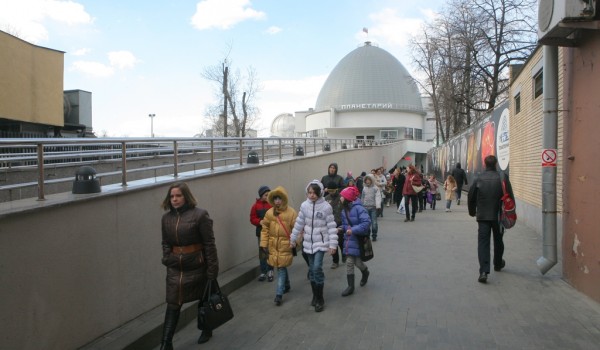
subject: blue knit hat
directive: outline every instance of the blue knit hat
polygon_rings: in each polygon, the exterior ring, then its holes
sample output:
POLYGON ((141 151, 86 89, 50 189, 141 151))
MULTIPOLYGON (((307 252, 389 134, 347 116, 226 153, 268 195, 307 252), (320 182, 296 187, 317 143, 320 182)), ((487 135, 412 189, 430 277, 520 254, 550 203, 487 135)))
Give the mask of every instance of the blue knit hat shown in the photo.
POLYGON ((270 190, 270 188, 268 186, 264 185, 259 188, 258 193, 259 197, 262 197, 264 193, 269 192, 270 190))

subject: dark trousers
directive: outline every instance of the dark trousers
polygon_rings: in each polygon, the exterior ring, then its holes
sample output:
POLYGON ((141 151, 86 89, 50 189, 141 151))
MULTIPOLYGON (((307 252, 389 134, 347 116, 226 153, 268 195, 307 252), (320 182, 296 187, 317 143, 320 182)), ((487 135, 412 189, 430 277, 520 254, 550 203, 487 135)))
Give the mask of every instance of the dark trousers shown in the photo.
POLYGON ((494 258, 493 260, 494 266, 501 266, 504 249, 503 236, 500 230, 498 221, 495 220, 491 221, 478 221, 478 256, 480 268, 479 269, 479 273, 490 273, 490 235, 493 235, 494 243, 494 258))
POLYGON ((426 210, 427 200, 427 198, 426 193, 422 192, 421 191, 418 195, 419 205, 419 211, 426 210))
POLYGON ((411 219, 411 213, 410 206, 412 206, 412 218, 414 218, 416 213, 418 209, 418 199, 417 195, 404 195, 405 203, 405 209, 406 217, 407 219, 411 219), (410 205, 409 207, 409 203, 410 201, 410 205))
POLYGON ((457 185, 456 194, 456 199, 459 200, 461 199, 462 189, 463 186, 461 185, 457 185))

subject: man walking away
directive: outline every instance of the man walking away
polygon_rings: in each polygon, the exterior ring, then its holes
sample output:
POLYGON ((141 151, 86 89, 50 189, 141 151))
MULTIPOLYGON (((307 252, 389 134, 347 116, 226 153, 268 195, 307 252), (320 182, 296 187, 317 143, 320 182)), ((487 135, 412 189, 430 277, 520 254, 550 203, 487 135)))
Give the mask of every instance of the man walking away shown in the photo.
POLYGON ((457 205, 460 205, 460 202, 463 184, 468 185, 467 178, 465 171, 461 168, 461 163, 457 162, 455 167, 452 171, 452 175, 454 178, 457 184, 456 195, 457 201, 457 205))
MULTIPOLYGON (((484 159, 485 171, 475 178, 468 192, 468 207, 470 216, 475 216, 478 224, 478 245, 479 273, 478 283, 486 283, 490 269, 490 234, 493 234, 494 244, 494 251, 493 262, 495 271, 499 271, 506 266, 503 257, 504 249, 503 236, 500 230, 499 216, 501 208, 501 199, 503 193, 500 173, 496 172, 497 158, 491 154, 484 159)), ((506 182, 506 190, 512 198, 514 198, 511 185, 507 175, 504 178, 506 182)))

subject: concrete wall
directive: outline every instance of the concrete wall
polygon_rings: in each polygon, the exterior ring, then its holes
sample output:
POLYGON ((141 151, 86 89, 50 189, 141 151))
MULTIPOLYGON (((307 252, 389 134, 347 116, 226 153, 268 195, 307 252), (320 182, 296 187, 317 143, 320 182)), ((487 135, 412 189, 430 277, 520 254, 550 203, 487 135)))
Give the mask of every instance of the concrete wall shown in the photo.
MULTIPOLYGON (((160 220, 163 213, 159 206, 173 177, 165 177, 131 184, 127 188, 103 187, 103 193, 84 195, 66 193, 51 195, 43 202, 28 200, 0 204, 0 341, 5 349, 73 349, 81 346, 164 303, 164 288, 165 268, 161 265, 160 220)), ((256 257, 257 247, 254 229, 249 222, 249 210, 255 199, 259 185, 284 186, 290 194, 290 205, 297 208, 305 198, 305 186, 310 180, 324 176, 330 162, 337 162, 341 173, 351 170, 354 174, 385 164, 390 167, 404 155, 402 142, 391 145, 319 154, 271 164, 231 166, 198 174, 180 174, 179 180, 189 183, 201 206, 207 209, 213 219, 222 273, 256 257)))

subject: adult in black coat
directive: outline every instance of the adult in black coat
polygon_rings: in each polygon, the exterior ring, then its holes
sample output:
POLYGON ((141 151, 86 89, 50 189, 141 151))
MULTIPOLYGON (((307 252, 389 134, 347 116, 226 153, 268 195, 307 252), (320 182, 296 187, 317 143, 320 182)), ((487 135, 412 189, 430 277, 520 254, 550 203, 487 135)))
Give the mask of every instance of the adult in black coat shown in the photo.
POLYGON ((338 173, 338 163, 331 163, 328 167, 328 174, 322 177, 321 182, 323 185, 326 195, 328 194, 326 190, 330 188, 336 188, 340 193, 342 189, 346 187, 344 184, 344 180, 338 173))
MULTIPOLYGON (((478 241, 479 277, 478 281, 482 283, 486 283, 488 274, 490 273, 490 233, 493 234, 494 244, 494 253, 493 262, 495 271, 500 271, 505 265, 505 261, 503 258, 504 249, 503 236, 500 229, 499 216, 501 208, 501 198, 503 194, 502 184, 500 174, 496 171, 497 159, 495 156, 491 155, 486 157, 484 161, 486 169, 474 179, 468 193, 468 207, 470 216, 475 216, 478 224, 478 241)), ((506 190, 509 195, 514 198, 511 185, 507 175, 505 175, 506 186, 506 190)))
POLYGON ((453 169, 451 174, 454 178, 457 184, 456 195, 457 201, 457 205, 460 205, 460 202, 463 184, 468 184, 467 177, 465 172, 461 167, 461 163, 457 161, 455 168, 453 169))
POLYGON ((393 197, 396 204, 397 209, 398 209, 403 197, 402 195, 402 191, 406 179, 405 175, 401 172, 399 168, 396 168, 394 172, 393 184, 394 186, 394 193, 393 197))

